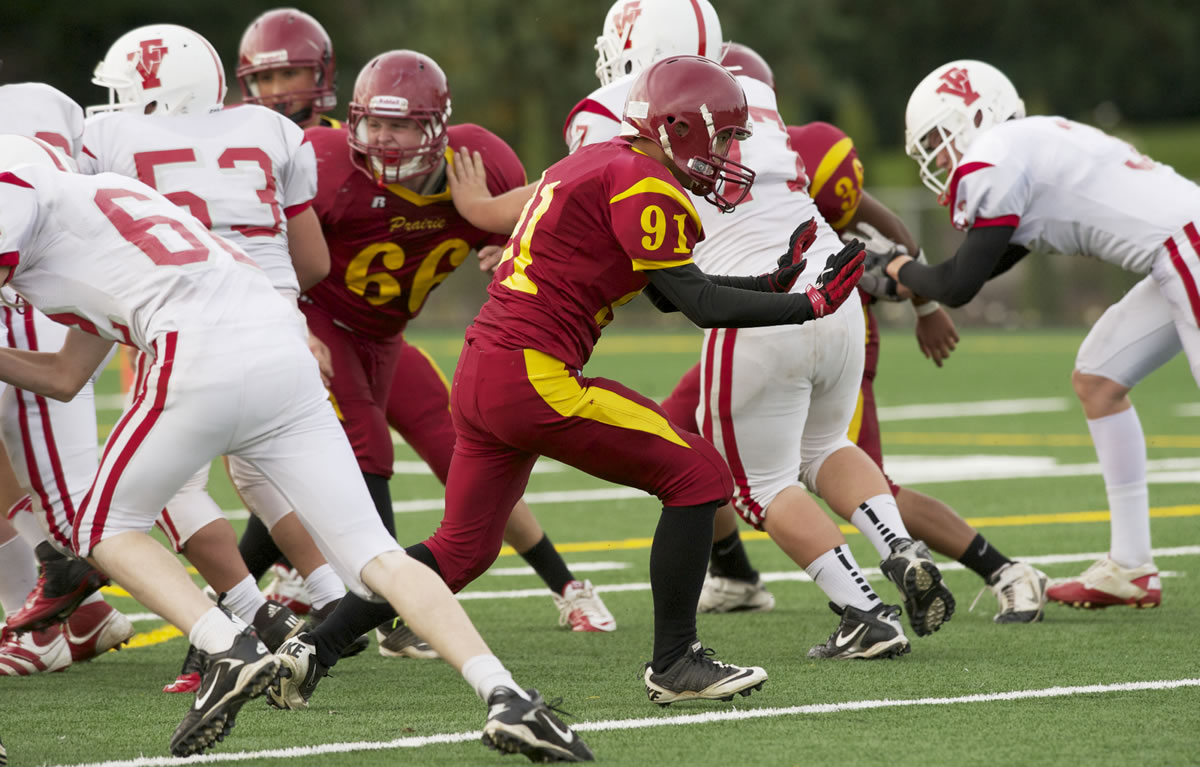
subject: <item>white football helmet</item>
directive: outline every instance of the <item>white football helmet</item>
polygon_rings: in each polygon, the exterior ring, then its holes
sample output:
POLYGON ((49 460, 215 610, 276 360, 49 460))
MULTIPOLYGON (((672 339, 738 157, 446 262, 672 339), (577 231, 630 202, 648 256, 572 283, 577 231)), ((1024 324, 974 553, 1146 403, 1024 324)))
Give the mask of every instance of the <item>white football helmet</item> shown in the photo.
POLYGON ((78 168, 74 160, 55 147, 40 139, 14 134, 0 135, 0 172, 19 165, 32 164, 68 172, 78 172, 78 168))
POLYGON ((939 67, 921 81, 911 95, 906 108, 905 150, 918 163, 922 182, 940 196, 945 194, 947 185, 957 167, 961 156, 980 133, 1004 121, 1025 116, 1025 107, 1014 86, 1004 74, 990 64, 973 60, 956 60, 939 67), (936 161, 942 147, 947 146, 953 141, 955 151, 948 152, 949 168, 938 168, 936 161))
POLYGON ((668 56, 686 54, 702 56, 719 61, 723 39, 719 18, 709 0, 617 0, 606 16, 602 34, 594 45, 599 54, 595 72, 603 86, 624 76, 639 73, 653 63, 668 56))
POLYGON ((222 63, 215 49, 204 37, 186 27, 170 24, 156 24, 138 28, 127 33, 116 41, 94 71, 92 83, 109 89, 109 104, 90 106, 86 110, 88 117, 99 112, 118 111, 143 112, 148 104, 155 103, 154 115, 194 114, 221 108, 226 92, 226 81, 222 63))

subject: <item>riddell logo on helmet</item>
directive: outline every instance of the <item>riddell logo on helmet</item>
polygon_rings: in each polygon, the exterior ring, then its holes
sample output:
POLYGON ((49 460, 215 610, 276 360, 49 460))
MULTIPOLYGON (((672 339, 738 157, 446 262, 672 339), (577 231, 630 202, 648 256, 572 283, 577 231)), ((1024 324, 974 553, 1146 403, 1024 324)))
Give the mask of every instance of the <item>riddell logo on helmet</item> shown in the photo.
POLYGON ((616 31, 619 36, 624 37, 626 33, 626 29, 632 25, 641 12, 640 4, 640 0, 634 0, 628 3, 615 15, 613 20, 616 31))
POLYGON ((252 58, 252 64, 256 66, 267 64, 288 64, 289 56, 287 49, 281 49, 270 51, 255 53, 252 58))
POLYGON ((409 110, 409 103, 407 98, 387 95, 376 95, 371 98, 367 107, 369 112, 387 115, 407 116, 409 110))
POLYGON ((939 78, 944 81, 935 91, 939 93, 944 93, 962 98, 965 106, 970 106, 979 98, 979 94, 973 90, 969 80, 969 76, 966 68, 955 67, 942 74, 939 78))
POLYGON ((131 61, 136 60, 136 69, 142 80, 142 88, 147 89, 162 86, 161 80, 156 76, 163 57, 168 50, 162 43, 162 39, 153 39, 139 42, 140 50, 128 54, 127 59, 131 61))

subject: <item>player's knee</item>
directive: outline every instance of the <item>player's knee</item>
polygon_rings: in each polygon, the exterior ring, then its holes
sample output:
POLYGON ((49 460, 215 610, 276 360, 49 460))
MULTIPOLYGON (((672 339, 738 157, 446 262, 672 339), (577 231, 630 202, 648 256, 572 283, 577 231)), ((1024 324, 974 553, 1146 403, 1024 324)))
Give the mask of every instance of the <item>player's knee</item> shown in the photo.
POLYGON ((803 456, 799 474, 799 479, 810 491, 819 496, 821 495, 819 487, 819 477, 826 462, 830 457, 842 449, 854 447, 853 443, 847 438, 843 438, 819 453, 811 457, 803 456))
POLYGON ((1103 417, 1123 408, 1129 391, 1128 387, 1103 376, 1083 372, 1077 369, 1072 372, 1072 384, 1077 397, 1083 406, 1086 415, 1090 418, 1103 417))

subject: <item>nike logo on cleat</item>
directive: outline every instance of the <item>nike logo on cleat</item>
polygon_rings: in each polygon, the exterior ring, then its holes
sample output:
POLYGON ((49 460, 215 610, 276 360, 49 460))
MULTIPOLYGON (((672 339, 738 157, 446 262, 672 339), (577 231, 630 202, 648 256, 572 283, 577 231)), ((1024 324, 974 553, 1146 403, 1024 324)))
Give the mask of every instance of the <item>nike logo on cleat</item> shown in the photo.
POLYGON ((866 624, 859 624, 849 635, 843 634, 840 629, 835 639, 835 645, 841 648, 847 647, 857 639, 861 634, 865 632, 866 628, 866 624))
POLYGON ((575 738, 574 733, 568 728, 564 729, 560 729, 550 716, 541 711, 536 711, 535 714, 539 716, 545 725, 546 725, 567 743, 573 742, 575 738))

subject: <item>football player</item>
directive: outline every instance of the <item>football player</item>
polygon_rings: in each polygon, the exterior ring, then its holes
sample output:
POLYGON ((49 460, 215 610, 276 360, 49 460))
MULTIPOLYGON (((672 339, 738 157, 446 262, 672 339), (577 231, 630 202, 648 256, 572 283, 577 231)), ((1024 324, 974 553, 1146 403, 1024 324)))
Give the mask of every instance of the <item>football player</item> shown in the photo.
MULTIPOLYGON (((329 270, 329 256, 311 203, 316 189, 316 162, 301 130, 285 117, 266 108, 250 105, 223 110, 224 80, 220 60, 208 41, 194 31, 175 25, 152 25, 130 31, 115 42, 97 68, 93 82, 110 90, 110 104, 91 108, 84 134, 81 167, 85 173, 115 172, 138 179, 185 208, 216 233, 240 246, 266 273, 278 292, 294 305, 300 290, 318 282, 329 270)), ((221 604, 254 628, 272 651, 300 628, 300 621, 284 606, 267 602, 239 557, 230 556, 237 543, 233 529, 206 491, 207 465, 168 503, 158 523, 172 545, 192 562, 221 597, 221 604)), ((268 485, 261 473, 237 457, 227 459, 231 480, 247 505, 285 544, 307 582, 319 615, 329 612, 346 590, 290 508, 274 491, 262 492, 268 485)), ((199 680, 195 671, 188 668, 167 692, 192 692, 199 680)))
POLYGON ((341 122, 324 113, 336 107, 336 61, 331 39, 321 24, 309 14, 293 8, 280 8, 265 12, 253 21, 244 32, 239 48, 237 76, 243 103, 260 104, 276 110, 303 128, 318 126, 340 127, 341 122))
POLYGON ((921 179, 948 208, 953 226, 968 233, 955 256, 933 267, 900 255, 885 266, 887 275, 917 293, 956 307, 969 302, 987 280, 1005 271, 1031 251, 1086 255, 1147 276, 1101 316, 1080 347, 1072 377, 1098 456, 1110 506, 1111 550, 1079 576, 1047 588, 1048 598, 1074 607, 1099 608, 1113 605, 1158 606, 1162 598, 1161 582, 1151 551, 1145 438, 1128 393, 1137 383, 1183 350, 1196 380, 1200 383, 1200 299, 1196 288, 1200 242, 1196 222, 1200 187, 1123 142, 1089 126, 1054 116, 1026 116, 1024 105, 1012 83, 998 69, 981 61, 959 60, 938 67, 916 86, 906 108, 906 151, 918 164, 921 179))
MULTIPOLYGON (((70 533, 76 509, 86 493, 98 461, 96 421, 93 392, 94 379, 89 379, 75 402, 62 403, 8 386, 0 398, 0 427, 18 483, 27 497, 19 504, 3 505, 23 538, 11 539, 0 555, 0 580, 11 590, 36 575, 35 587, 15 605, 6 605, 7 629, 0 656, 26 660, 9 666, 0 673, 23 674, 46 664, 47 637, 66 646, 65 665, 90 659, 128 640, 135 631, 127 618, 107 604, 97 589, 108 580, 104 575, 70 553, 70 533), (17 549, 32 546, 42 571, 30 570, 27 557, 15 555, 17 549)), ((83 129, 83 110, 62 92, 40 82, 0 85, 0 131, 36 137, 47 145, 47 156, 69 166, 78 153, 83 129)), ((0 290, 5 305, 0 313, 6 331, 0 337, 9 348, 37 351, 61 347, 67 329, 21 301, 8 287, 0 290)))
POLYGON ((762 669, 715 662, 696 636, 696 609, 711 540, 713 514, 734 488, 724 460, 707 441, 672 424, 656 403, 613 380, 585 376, 582 372, 599 338, 620 307, 646 290, 660 311, 680 311, 701 327, 789 326, 831 315, 851 292, 860 272, 861 245, 855 243, 831 255, 808 292, 788 293, 804 271, 805 225, 784 246, 779 268, 758 277, 709 277, 692 262, 693 247, 706 236, 688 190, 712 204, 713 211, 732 211, 750 188, 755 172, 729 158, 737 142, 750 137, 748 102, 738 83, 715 62, 695 55, 666 58, 644 70, 630 88, 620 138, 583 149, 547 169, 521 216, 489 288, 489 298, 468 331, 452 396, 457 441, 448 485, 446 517, 434 536, 408 551, 440 572, 454 590, 463 587, 487 568, 500 548, 499 530, 510 501, 520 496, 538 455, 547 455, 596 476, 646 490, 664 504, 649 557, 655 620, 653 657, 642 672, 648 698, 659 705, 686 699, 727 699, 756 690, 768 676, 762 669), (495 518, 480 525, 481 508, 495 518))
MULTIPOLYGON (((884 474, 907 528, 937 552, 956 560, 983 578, 999 603, 996 623, 1041 621, 1045 599, 1046 576, 1031 566, 1010 560, 942 501, 894 483, 884 474)), ((883 234, 882 247, 893 246, 889 239, 914 253, 919 252, 915 240, 899 218, 862 188, 864 170, 851 139, 832 124, 817 122, 786 128, 793 149, 798 153, 809 175, 807 188, 823 218, 840 235, 864 224, 883 234)), ((757 575, 745 557, 739 557, 738 535, 732 509, 724 508, 718 513, 711 571, 701 599, 701 611, 722 612, 737 609, 761 609, 766 602, 757 575)), ((860 399, 847 436, 884 469, 873 386, 879 355, 879 329, 871 307, 878 298, 863 288, 865 280, 858 285, 868 331, 860 399)), ((922 352, 940 366, 958 339, 953 323, 938 303, 915 300, 917 341, 922 352)), ((674 420, 685 425, 694 423, 700 396, 700 365, 687 372, 663 405, 674 420)), ((774 76, 765 61, 749 47, 730 42, 722 52, 722 64, 736 73, 764 82, 774 89, 774 76)), ((895 301, 895 295, 887 296, 885 284, 880 295, 895 301)))
POLYGON ((443 582, 424 565, 406 556, 378 520, 344 434, 333 413, 295 307, 275 290, 266 274, 240 250, 148 186, 112 172, 88 176, 58 170, 32 140, 12 136, 0 158, 0 277, 29 302, 72 327, 61 350, 51 353, 0 349, 0 380, 60 400, 71 400, 117 340, 140 349, 143 370, 134 398, 108 438, 92 489, 78 510, 71 543, 146 606, 180 628, 210 659, 194 703, 171 738, 171 752, 179 757, 202 752, 227 735, 241 707, 275 680, 281 664, 248 629, 243 632, 196 587, 177 558, 146 535, 160 510, 187 479, 222 453, 241 456, 263 472, 293 504, 346 584, 365 599, 386 598, 464 677, 490 707, 483 742, 540 758, 549 754, 591 758, 586 746, 550 712, 536 693, 522 691, 484 642, 443 582))
MULTIPOLYGON (((444 480, 454 442, 444 378, 426 355, 409 345, 402 335, 407 324, 420 313, 429 295, 473 250, 503 242, 503 237, 477 229, 458 216, 446 186, 447 146, 452 142, 482 153, 490 187, 496 195, 525 183, 524 170, 514 152, 501 139, 476 124, 450 125, 450 89, 444 74, 433 58, 404 49, 377 55, 357 77, 347 129, 313 128, 306 132, 318 155, 319 187, 315 205, 334 259, 331 274, 302 297, 301 306, 313 331, 331 348, 335 373, 329 390, 384 523, 394 532, 394 516, 388 487, 394 456, 389 421, 444 480)), ((612 631, 616 624, 589 583, 575 580, 536 523, 524 502, 516 510, 523 541, 513 541, 551 585, 561 620, 576 630, 612 631)), ((385 655, 429 656, 428 650, 406 627, 395 624, 386 606, 370 605, 350 597, 310 638, 328 667, 349 642, 360 635, 367 617, 376 615, 380 647, 385 655)))

